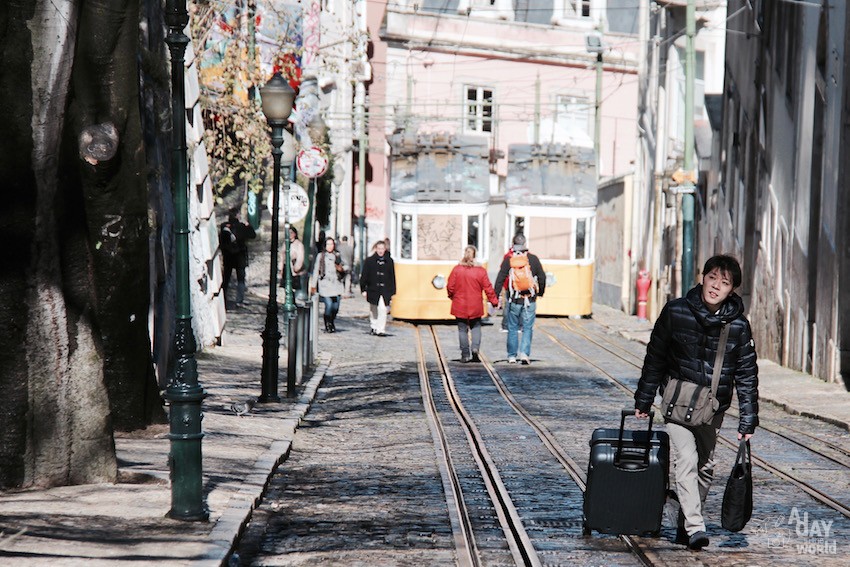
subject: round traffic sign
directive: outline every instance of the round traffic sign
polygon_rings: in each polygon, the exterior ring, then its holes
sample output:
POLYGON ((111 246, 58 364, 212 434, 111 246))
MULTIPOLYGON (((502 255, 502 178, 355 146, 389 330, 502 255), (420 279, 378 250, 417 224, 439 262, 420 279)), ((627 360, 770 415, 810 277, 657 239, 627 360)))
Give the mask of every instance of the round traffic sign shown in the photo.
POLYGON ((311 179, 322 176, 328 170, 329 161, 322 149, 316 146, 312 146, 301 150, 298 154, 296 161, 297 168, 304 176, 311 179))
MULTIPOLYGON (((281 192, 281 198, 279 204, 279 214, 286 222, 293 223, 301 221, 306 217, 309 206, 309 197, 306 191, 300 186, 294 183, 290 182, 286 184, 286 189, 281 192), (288 207, 288 216, 287 213, 287 205, 288 207)), ((273 191, 270 191, 267 198, 267 209, 273 213, 273 191)))

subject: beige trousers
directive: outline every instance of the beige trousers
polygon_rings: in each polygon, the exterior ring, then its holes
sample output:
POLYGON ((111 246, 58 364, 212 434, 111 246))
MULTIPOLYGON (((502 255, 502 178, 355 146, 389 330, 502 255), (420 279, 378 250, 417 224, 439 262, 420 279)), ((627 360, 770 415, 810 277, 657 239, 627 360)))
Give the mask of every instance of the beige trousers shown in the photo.
POLYGON ((723 420, 725 414, 718 414, 710 424, 694 427, 690 427, 668 422, 666 426, 670 438, 676 490, 681 510, 679 517, 680 526, 684 516, 684 527, 689 535, 706 530, 703 514, 703 505, 714 477, 714 451, 723 420))

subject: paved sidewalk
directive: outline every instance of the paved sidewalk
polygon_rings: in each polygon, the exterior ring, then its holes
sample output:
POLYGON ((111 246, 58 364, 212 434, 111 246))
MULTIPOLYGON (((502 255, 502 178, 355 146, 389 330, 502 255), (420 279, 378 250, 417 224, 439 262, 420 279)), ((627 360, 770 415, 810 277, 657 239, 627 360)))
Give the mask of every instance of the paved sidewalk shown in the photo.
POLYGON ((210 511, 210 522, 182 522, 165 517, 171 506, 168 465, 168 425, 155 425, 143 431, 116 435, 116 449, 120 470, 119 483, 63 487, 44 490, 25 490, 0 493, 0 528, 6 539, 0 543, 0 564, 65 566, 70 565, 220 565, 262 493, 272 470, 287 454, 298 423, 306 413, 331 359, 321 356, 316 370, 297 387, 297 397, 287 399, 285 375, 286 358, 285 341, 281 343, 281 403, 256 404, 248 415, 240 416, 231 410, 231 404, 255 400, 258 395, 262 353, 260 333, 265 319, 266 299, 249 295, 244 307, 228 313, 230 330, 226 344, 198 354, 199 378, 207 394, 203 408, 203 469, 205 498, 210 511))

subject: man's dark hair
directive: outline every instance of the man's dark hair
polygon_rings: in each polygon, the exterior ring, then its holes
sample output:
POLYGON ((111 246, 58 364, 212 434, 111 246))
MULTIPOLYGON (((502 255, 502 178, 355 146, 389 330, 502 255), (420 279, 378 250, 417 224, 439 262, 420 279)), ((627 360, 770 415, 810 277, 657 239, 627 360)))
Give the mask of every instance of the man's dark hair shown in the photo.
POLYGON ((707 274, 716 268, 719 268, 721 272, 731 276, 733 284, 733 288, 739 287, 742 282, 742 273, 740 265, 737 259, 730 255, 717 255, 710 258, 705 264, 702 271, 703 275, 707 274))

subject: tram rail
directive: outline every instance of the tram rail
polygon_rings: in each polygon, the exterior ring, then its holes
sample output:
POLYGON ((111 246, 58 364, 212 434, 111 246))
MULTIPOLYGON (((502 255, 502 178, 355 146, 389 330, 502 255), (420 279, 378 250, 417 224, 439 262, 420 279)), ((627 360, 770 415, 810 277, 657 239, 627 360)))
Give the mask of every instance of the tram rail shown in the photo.
MULTIPOLYGON (((447 395, 459 421, 463 424, 470 446, 473 450, 492 502, 508 539, 509 546, 518 565, 542 565, 507 490, 499 477, 498 472, 471 417, 466 411, 455 386, 450 368, 433 325, 416 325, 420 375, 420 382, 424 384, 422 392, 429 418, 436 422, 434 429, 440 432, 440 452, 448 457, 442 465, 452 469, 449 447, 440 424, 428 377, 428 366, 424 356, 421 329, 425 327, 437 353, 437 366, 447 395)), ((512 394, 492 362, 481 352, 481 363, 499 393, 516 414, 522 418, 536 433, 543 444, 582 492, 586 491, 586 476, 582 467, 573 459, 547 427, 521 404, 512 394)), ((470 521, 457 478, 457 472, 452 470, 449 474, 458 512, 462 516, 467 513, 466 520, 461 522, 459 531, 464 534, 457 553, 469 558, 470 564, 477 565, 479 560, 470 521)), ((618 538, 642 566, 649 567, 655 565, 636 537, 621 534, 618 538)))
MULTIPOLYGON (((829 441, 792 427, 783 425, 782 429, 814 441, 847 458, 848 459, 837 459, 825 453, 816 451, 808 444, 783 432, 769 424, 761 424, 759 427, 793 443, 798 446, 815 453, 824 458, 844 467, 850 468, 850 449, 840 446, 829 441)), ((642 368, 643 359, 614 343, 603 335, 586 329, 580 329, 575 325, 566 323, 563 319, 559 319, 560 324, 568 330, 581 335, 589 341, 624 361, 629 363, 639 370, 642 368), (626 354, 626 357, 614 351, 610 347, 626 354), (602 342, 592 337, 601 337, 602 342)), ((730 408, 726 413, 737 418, 739 412, 730 408)))
MULTIPOLYGON (((509 547, 517 565, 536 567, 542 565, 512 501, 509 493, 503 482, 478 429, 464 407, 454 383, 454 379, 434 328, 430 325, 426 327, 437 354, 437 365, 448 400, 465 433, 494 509, 505 534, 509 547)), ((472 531, 466 528, 462 537, 463 541, 461 551, 476 566, 480 560, 472 531)), ((440 425, 435 403, 429 385, 427 392, 423 389, 423 397, 427 396, 426 405, 432 408, 434 412, 429 412, 428 417, 436 422, 435 427, 441 434, 441 444, 449 454, 447 441, 440 425)), ((420 326, 416 326, 421 381, 428 382, 428 371, 423 352, 421 341, 420 326)), ((457 482, 457 474, 449 458, 443 464, 451 470, 450 474, 457 482)), ((465 519, 463 523, 467 528, 471 526, 468 510, 461 504, 465 519)), ((462 490, 459 500, 463 501, 462 490)))

